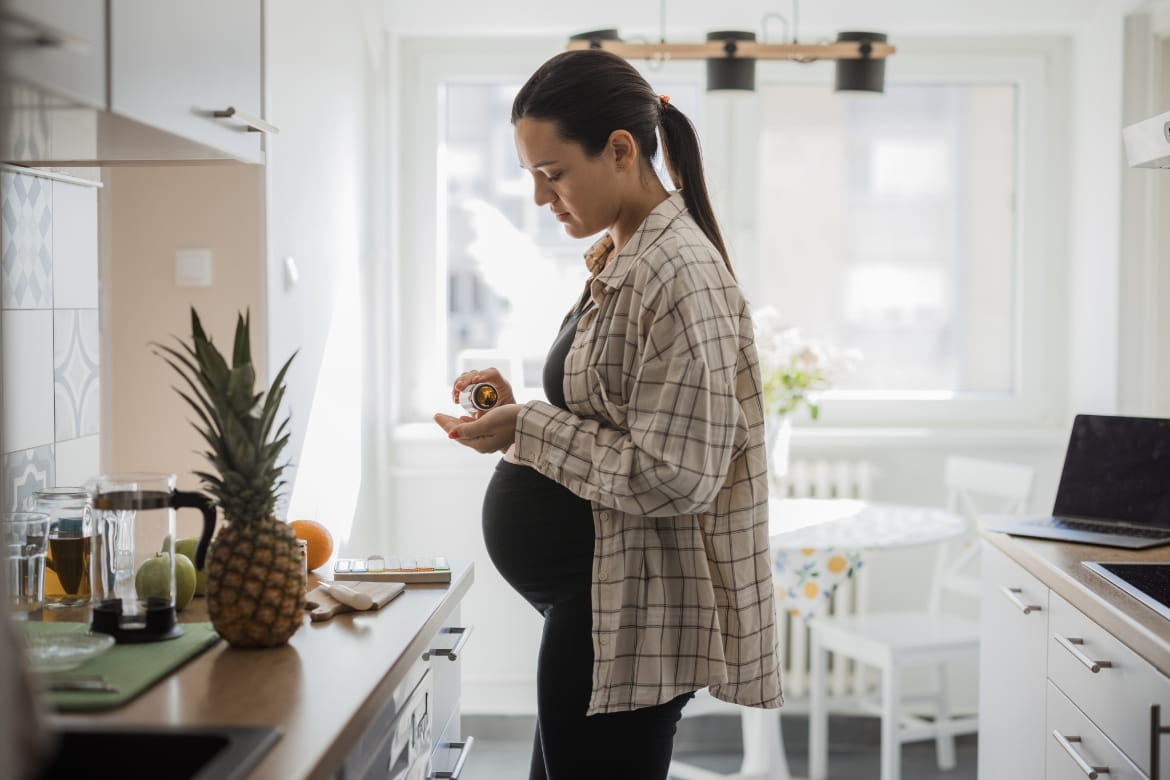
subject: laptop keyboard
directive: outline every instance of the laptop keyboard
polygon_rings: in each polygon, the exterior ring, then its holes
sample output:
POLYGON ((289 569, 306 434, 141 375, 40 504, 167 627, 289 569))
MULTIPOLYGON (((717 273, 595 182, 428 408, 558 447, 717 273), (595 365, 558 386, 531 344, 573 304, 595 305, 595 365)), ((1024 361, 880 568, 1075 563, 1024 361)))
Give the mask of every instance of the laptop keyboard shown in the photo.
POLYGON ((1119 525, 1083 520, 1056 518, 1051 518, 1050 525, 1054 527, 1090 532, 1112 534, 1140 538, 1161 538, 1170 537, 1170 530, 1159 528, 1149 528, 1119 525))

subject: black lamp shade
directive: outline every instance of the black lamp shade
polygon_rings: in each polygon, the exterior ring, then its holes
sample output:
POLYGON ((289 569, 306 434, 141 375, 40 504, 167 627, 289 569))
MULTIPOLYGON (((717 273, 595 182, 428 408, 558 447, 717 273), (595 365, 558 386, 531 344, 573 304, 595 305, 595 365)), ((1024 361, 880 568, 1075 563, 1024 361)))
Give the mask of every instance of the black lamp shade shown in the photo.
POLYGON ((620 39, 617 28, 607 28, 575 34, 569 37, 571 41, 585 40, 590 42, 590 48, 601 48, 601 41, 609 40, 616 41, 620 39))
MULTIPOLYGON (((879 93, 884 93, 884 81, 885 59, 865 56, 859 59, 839 59, 835 61, 835 90, 879 93)), ((884 43, 888 39, 885 34, 869 32, 840 32, 837 37, 837 42, 884 43)))
POLYGON ((729 30, 709 32, 706 37, 708 42, 715 41, 725 42, 728 52, 726 56, 706 59, 707 81, 707 90, 740 90, 753 91, 755 83, 755 58, 734 56, 735 41, 756 41, 756 36, 754 32, 729 30))

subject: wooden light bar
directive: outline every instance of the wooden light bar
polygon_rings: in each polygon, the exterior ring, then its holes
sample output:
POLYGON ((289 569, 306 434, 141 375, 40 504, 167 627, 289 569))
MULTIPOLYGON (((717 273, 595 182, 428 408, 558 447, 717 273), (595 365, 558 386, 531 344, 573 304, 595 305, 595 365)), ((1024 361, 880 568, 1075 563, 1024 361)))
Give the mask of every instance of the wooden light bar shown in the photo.
POLYGON ((672 60, 702 60, 729 57, 763 60, 787 60, 799 62, 810 62, 820 60, 883 59, 896 52, 896 48, 888 43, 853 41, 818 44, 769 44, 750 41, 727 42, 718 40, 694 44, 656 43, 630 43, 618 40, 596 39, 570 40, 565 50, 601 48, 628 59, 640 59, 660 61, 672 60))

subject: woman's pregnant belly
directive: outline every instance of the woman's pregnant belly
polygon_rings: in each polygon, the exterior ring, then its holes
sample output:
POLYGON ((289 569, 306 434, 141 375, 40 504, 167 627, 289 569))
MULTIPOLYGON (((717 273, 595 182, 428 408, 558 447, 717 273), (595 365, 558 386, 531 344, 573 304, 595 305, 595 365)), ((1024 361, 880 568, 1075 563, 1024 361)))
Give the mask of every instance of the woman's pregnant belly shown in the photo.
POLYGON ((540 611, 568 596, 588 593, 590 587, 594 536, 591 504, 530 467, 501 460, 497 466, 485 494, 482 517, 484 539, 489 556, 503 578, 540 611))

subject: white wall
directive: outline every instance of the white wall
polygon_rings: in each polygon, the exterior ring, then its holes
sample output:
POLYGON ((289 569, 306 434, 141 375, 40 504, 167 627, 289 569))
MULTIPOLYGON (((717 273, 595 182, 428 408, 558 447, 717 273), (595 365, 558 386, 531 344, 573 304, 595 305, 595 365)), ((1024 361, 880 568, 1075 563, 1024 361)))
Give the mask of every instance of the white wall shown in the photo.
POLYGON ((305 0, 281 0, 265 3, 265 73, 268 119, 281 130, 268 144, 267 182, 267 293, 269 366, 273 372, 296 351, 288 377, 287 407, 291 415, 290 480, 296 480, 287 507, 288 518, 315 518, 330 527, 342 549, 351 547, 352 525, 362 484, 362 412, 369 367, 364 292, 380 276, 384 254, 379 245, 385 210, 383 167, 375 150, 381 143, 381 104, 384 98, 383 27, 378 6, 367 2, 322 3, 305 0), (285 269, 290 257, 299 277, 294 284, 285 269))

